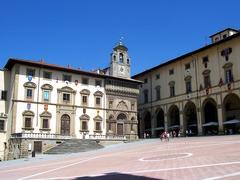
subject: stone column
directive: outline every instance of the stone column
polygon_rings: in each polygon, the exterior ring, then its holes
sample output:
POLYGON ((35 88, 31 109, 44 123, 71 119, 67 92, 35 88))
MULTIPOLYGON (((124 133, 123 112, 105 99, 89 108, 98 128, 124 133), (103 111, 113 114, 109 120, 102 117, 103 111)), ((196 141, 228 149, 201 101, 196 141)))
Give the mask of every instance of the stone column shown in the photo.
POLYGON ((219 126, 218 129, 219 133, 218 131, 219 134, 224 134, 223 123, 223 115, 222 106, 220 105, 219 104, 217 108, 218 118, 218 122, 219 126))
POLYGON ((185 136, 185 129, 184 125, 183 112, 181 111, 179 112, 180 120, 180 129, 181 135, 185 136))
POLYGON ((168 120, 167 113, 165 113, 164 116, 164 122, 165 128, 164 126, 166 132, 168 129, 168 120))
POLYGON ((201 136, 203 135, 202 121, 202 117, 201 110, 200 108, 197 108, 197 121, 198 135, 201 136))

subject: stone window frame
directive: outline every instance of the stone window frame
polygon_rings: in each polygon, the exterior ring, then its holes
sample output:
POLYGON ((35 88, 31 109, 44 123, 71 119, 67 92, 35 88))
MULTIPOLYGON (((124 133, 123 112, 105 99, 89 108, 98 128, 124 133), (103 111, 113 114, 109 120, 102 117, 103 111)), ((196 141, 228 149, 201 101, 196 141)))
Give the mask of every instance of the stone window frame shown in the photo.
POLYGON ((211 70, 207 69, 202 72, 203 78, 204 89, 205 88, 210 88, 211 86, 211 75, 210 77, 211 70), (209 79, 209 81, 207 85, 206 83, 206 77, 210 78, 209 79))
POLYGON ((28 130, 33 131, 34 130, 33 125, 33 120, 35 115, 33 111, 29 110, 25 110, 22 114, 23 119, 22 130, 28 130), (31 120, 31 127, 25 127, 25 122, 26 118, 30 118, 31 120))
POLYGON ((97 116, 93 118, 94 122, 94 132, 97 133, 102 133, 102 124, 103 118, 99 115, 97 115, 97 116), (100 125, 100 129, 98 131, 97 128, 97 123, 101 124, 100 125))
POLYGON ((6 124, 4 119, 0 119, 0 122, 3 122, 3 127, 4 128, 0 129, 0 132, 5 132, 5 128, 6 124))
POLYGON ((81 84, 83 85, 87 85, 85 86, 89 85, 89 78, 87 77, 82 77, 81 80, 81 84), (83 81, 87 80, 86 81, 86 82, 83 81))
POLYGON ((96 88, 97 86, 102 87, 102 80, 98 79, 95 79, 95 84, 96 88))
POLYGON ((81 97, 81 105, 84 106, 88 106, 89 102, 88 104, 89 100, 90 92, 88 89, 83 89, 80 91, 81 97), (87 97, 87 101, 85 104, 83 101, 83 97, 86 96, 87 97))
POLYGON ((80 132, 89 132, 89 128, 88 123, 89 125, 90 116, 86 114, 84 114, 79 117, 80 121, 80 132), (88 129, 82 129, 82 122, 86 122, 87 128, 88 129))
POLYGON ((186 63, 185 66, 185 70, 187 70, 191 69, 191 63, 189 62, 190 63, 186 63))
POLYGON ((192 92, 192 81, 191 83, 192 76, 189 75, 184 78, 185 82, 186 94, 187 92, 187 94, 192 92), (190 83, 190 89, 188 89, 188 84, 186 83, 190 83))
POLYGON ((32 71, 34 73, 30 76, 33 76, 31 77, 34 78, 36 73, 36 69, 27 67, 26 70, 26 77, 28 77, 29 75, 29 71, 32 71))
POLYGON ((29 100, 28 101, 30 100, 33 101, 34 100, 34 96, 35 90, 37 86, 35 83, 31 82, 25 82, 27 83, 23 83, 25 84, 23 85, 25 89, 25 97, 24 95, 25 100, 29 100), (32 90, 32 97, 30 98, 28 98, 27 94, 27 90, 29 89, 32 90))
POLYGON ((176 96, 175 87, 175 81, 171 81, 167 84, 169 84, 169 88, 171 89, 169 89, 170 97, 172 97, 176 96))
POLYGON ((72 87, 65 86, 59 89, 57 89, 58 97, 58 103, 61 104, 71 104, 73 105, 75 101, 75 99, 76 91, 71 88, 72 87), (64 101, 63 99, 63 95, 64 93, 69 94, 70 94, 70 101, 64 101))
POLYGON ((64 82, 68 81, 69 83, 72 82, 72 75, 68 74, 62 74, 62 78, 63 82, 64 82), (66 78, 67 76, 67 80, 66 78), (68 80, 68 78, 69 78, 69 79, 68 80))
POLYGON ((233 65, 230 61, 229 63, 224 64, 222 68, 224 69, 224 73, 225 83, 229 83, 233 82, 233 67, 232 69, 233 65), (227 71, 231 70, 229 71, 231 71, 231 76, 229 80, 228 81, 227 75, 227 71))
POLYGON ((94 94, 94 101, 95 107, 101 107, 102 105, 102 101, 103 93, 100 91, 96 91, 94 94), (100 98, 100 104, 97 104, 97 98, 100 98))
POLYGON ((51 93, 53 89, 53 86, 49 84, 44 84, 41 86, 42 92, 42 101, 45 102, 50 102, 51 100, 51 93), (49 93, 49 99, 47 100, 44 99, 44 91, 48 91, 49 93))
POLYGON ((49 111, 45 111, 43 112, 39 115, 41 120, 40 128, 41 127, 39 130, 44 131, 51 131, 50 125, 51 117, 52 119, 52 115, 49 111), (44 119, 48 119, 48 128, 44 128, 43 125, 43 121, 44 119))
POLYGON ((49 80, 47 81, 52 80, 52 72, 48 71, 43 71, 43 79, 45 80, 49 80), (46 72, 47 73, 49 73, 50 77, 49 78, 45 77, 46 72))
POLYGON ((111 109, 113 108, 113 102, 114 102, 111 98, 108 102, 108 108, 111 109))
POLYGON ((174 68, 170 69, 169 70, 169 75, 174 75, 174 68))

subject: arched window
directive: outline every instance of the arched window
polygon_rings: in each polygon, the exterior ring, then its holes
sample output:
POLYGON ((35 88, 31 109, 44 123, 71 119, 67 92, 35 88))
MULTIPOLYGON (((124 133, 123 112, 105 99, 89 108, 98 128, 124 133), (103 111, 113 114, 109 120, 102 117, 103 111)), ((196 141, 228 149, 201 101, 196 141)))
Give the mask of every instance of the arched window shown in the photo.
POLYGON ((124 62, 123 54, 121 52, 119 55, 119 62, 122 63, 124 62))

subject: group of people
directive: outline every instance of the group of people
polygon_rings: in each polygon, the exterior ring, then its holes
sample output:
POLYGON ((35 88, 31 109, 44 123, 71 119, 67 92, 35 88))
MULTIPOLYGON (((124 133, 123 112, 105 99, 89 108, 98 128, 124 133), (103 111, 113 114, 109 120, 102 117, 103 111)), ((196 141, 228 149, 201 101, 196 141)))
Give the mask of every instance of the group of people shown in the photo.
POLYGON ((168 141, 169 141, 169 138, 172 137, 172 138, 180 136, 180 131, 178 134, 177 132, 173 130, 174 131, 166 132, 168 131, 164 131, 161 135, 160 133, 160 137, 161 141, 164 139, 168 141))

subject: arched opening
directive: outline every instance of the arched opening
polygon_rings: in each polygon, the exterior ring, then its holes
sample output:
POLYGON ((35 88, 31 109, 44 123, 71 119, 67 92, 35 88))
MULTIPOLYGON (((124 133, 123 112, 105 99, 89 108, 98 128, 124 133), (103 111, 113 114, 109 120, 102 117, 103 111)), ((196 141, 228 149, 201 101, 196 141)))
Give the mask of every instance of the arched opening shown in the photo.
POLYGON ((184 112, 184 124, 186 132, 186 135, 189 136, 194 136, 198 134, 197 120, 197 116, 196 107, 194 103, 193 102, 189 102, 185 105, 184 112))
POLYGON ((121 52, 119 55, 119 61, 120 63, 124 63, 124 61, 123 54, 121 52))
POLYGON ((61 129, 60 127, 61 131, 61 135, 68 136, 70 135, 70 116, 66 114, 64 114, 63 116, 62 114, 61 121, 61 129))
POLYGON ((224 126, 224 130, 225 134, 239 134, 240 132, 240 101, 239 97, 235 94, 230 94, 226 96, 223 102, 224 120, 223 124, 224 126))
POLYGON ((144 133, 147 135, 145 136, 149 136, 150 138, 151 134, 151 113, 147 111, 144 116, 143 121, 144 119, 144 133))
POLYGON ((177 136, 178 136, 180 129, 180 123, 179 110, 177 106, 175 105, 174 105, 170 107, 168 113, 168 126, 169 124, 168 128, 170 132, 171 135, 171 132, 177 136))
POLYGON ((162 109, 158 109, 160 110, 157 110, 156 115, 155 131, 155 134, 158 138, 164 131, 164 111, 162 109))
POLYGON ((218 119, 217 110, 217 106, 216 102, 212 99, 207 99, 203 104, 203 114, 204 120, 203 127, 203 131, 205 135, 217 135, 218 133, 218 119))
POLYGON ((117 118, 117 135, 124 135, 124 121, 127 120, 127 116, 124 114, 122 113, 118 115, 117 118))

